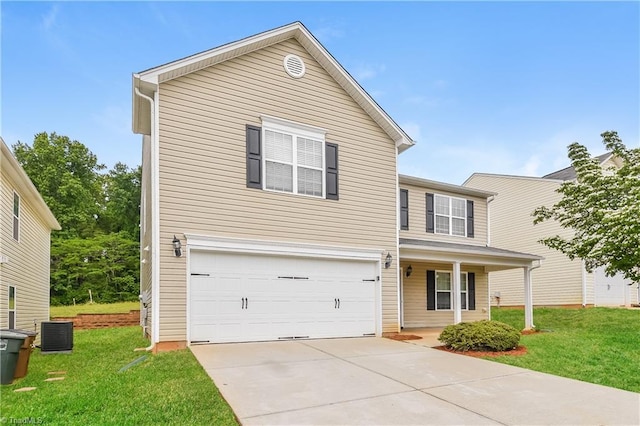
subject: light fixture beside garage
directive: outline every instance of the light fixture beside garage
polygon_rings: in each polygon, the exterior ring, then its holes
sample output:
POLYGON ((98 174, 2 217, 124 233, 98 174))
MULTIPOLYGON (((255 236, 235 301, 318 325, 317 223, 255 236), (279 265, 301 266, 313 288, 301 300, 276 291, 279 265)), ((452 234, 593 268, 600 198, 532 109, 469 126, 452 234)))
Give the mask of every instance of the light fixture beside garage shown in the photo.
POLYGON ((174 252, 176 257, 181 257, 182 254, 181 249, 181 241, 177 238, 175 234, 174 233, 173 242, 172 240, 174 252))
POLYGON ((392 257, 390 253, 388 253, 385 259, 385 261, 384 265, 385 269, 388 269, 391 265, 392 261, 392 257))
POLYGON ((406 276, 407 278, 411 276, 413 270, 411 265, 409 265, 406 271, 406 276))

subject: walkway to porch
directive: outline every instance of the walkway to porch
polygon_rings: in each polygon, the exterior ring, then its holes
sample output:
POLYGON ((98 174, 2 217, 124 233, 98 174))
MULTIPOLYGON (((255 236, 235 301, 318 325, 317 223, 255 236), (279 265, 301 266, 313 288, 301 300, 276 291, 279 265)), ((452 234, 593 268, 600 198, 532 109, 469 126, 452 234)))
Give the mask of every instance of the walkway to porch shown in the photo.
POLYGON ((416 344, 428 347, 433 347, 440 346, 443 344, 437 339, 443 329, 442 327, 430 327, 410 328, 404 327, 399 335, 412 335, 421 337, 421 339, 411 340, 411 342, 416 344))

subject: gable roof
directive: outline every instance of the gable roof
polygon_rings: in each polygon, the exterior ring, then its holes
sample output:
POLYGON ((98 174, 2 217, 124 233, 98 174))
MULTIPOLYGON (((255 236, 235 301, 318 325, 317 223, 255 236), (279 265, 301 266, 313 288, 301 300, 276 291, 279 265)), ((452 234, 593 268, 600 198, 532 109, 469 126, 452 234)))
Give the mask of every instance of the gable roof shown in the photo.
MULTIPOLYGON (((576 179, 577 176, 575 170, 572 166, 570 166, 563 169, 553 172, 542 177, 542 178, 547 179, 556 179, 560 180, 565 181, 576 179)), ((606 153, 599 156, 595 157, 599 164, 601 165, 614 155, 611 153, 606 153)))
POLYGON ((23 199, 28 200, 33 206, 35 211, 44 223, 52 230, 61 230, 60 225, 40 194, 24 170, 20 165, 4 141, 0 136, 1 153, 0 158, 0 170, 5 171, 12 180, 16 183, 18 195, 23 199))
POLYGON ((149 103, 135 94, 135 89, 152 98, 159 84, 266 47, 273 45, 292 38, 296 39, 327 72, 386 133, 395 142, 399 152, 403 151, 416 144, 373 99, 321 44, 301 22, 296 22, 233 42, 137 73, 133 74, 133 133, 150 134, 150 108, 149 103))
POLYGON ((473 196, 484 198, 488 198, 497 195, 497 193, 489 191, 483 190, 452 184, 411 176, 399 174, 399 183, 401 184, 414 185, 435 190, 450 192, 462 195, 473 196))

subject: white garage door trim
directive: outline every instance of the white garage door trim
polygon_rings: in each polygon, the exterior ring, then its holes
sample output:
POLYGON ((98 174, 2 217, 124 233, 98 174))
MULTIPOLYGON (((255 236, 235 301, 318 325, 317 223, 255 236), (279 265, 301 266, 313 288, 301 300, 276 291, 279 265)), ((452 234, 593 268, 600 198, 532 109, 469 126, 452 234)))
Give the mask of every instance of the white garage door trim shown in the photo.
POLYGON ((329 259, 375 261, 378 278, 375 291, 375 332, 377 336, 381 336, 382 324, 382 272, 381 258, 385 251, 381 249, 368 249, 341 247, 335 247, 302 243, 281 242, 230 238, 190 234, 184 234, 187 241, 187 259, 186 272, 187 294, 186 303, 187 341, 190 346, 191 342, 191 266, 190 262, 192 250, 231 253, 254 254, 329 259))

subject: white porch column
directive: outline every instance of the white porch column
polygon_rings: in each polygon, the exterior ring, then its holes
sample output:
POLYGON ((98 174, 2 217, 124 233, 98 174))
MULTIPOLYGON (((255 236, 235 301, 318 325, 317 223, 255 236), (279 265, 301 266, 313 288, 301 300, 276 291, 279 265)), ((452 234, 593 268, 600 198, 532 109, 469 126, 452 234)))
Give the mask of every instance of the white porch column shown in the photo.
POLYGON ((461 296, 460 273, 460 262, 455 261, 453 264, 452 284, 453 296, 454 320, 454 324, 458 324, 462 321, 461 314, 461 296))
POLYGON ((525 329, 530 329, 534 328, 533 319, 533 303, 532 296, 531 273, 532 267, 524 267, 524 285, 525 319, 525 329))

